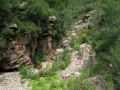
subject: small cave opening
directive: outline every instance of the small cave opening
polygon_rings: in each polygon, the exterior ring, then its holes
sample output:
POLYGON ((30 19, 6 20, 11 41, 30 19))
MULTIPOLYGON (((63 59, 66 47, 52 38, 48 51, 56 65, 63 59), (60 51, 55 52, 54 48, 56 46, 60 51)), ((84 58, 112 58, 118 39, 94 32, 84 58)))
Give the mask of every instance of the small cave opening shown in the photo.
POLYGON ((5 72, 15 72, 19 70, 20 69, 16 67, 12 67, 12 65, 10 65, 10 63, 8 59, 9 58, 2 58, 0 61, 0 73, 5 72))
POLYGON ((1 67, 0 68, 0 73, 11 72, 15 72, 19 70, 18 68, 5 69, 1 67))

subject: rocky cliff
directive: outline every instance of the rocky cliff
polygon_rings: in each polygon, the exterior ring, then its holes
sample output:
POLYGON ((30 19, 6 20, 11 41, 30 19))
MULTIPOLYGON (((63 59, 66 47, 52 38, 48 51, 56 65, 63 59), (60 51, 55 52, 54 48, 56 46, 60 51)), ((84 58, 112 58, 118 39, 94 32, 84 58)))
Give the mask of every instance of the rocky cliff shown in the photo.
POLYGON ((31 58, 30 57, 30 53, 26 46, 28 42, 26 39, 27 38, 21 37, 13 39, 8 43, 7 48, 7 50, 6 51, 2 53, 2 56, 0 62, 0 69, 9 69, 18 68, 20 64, 24 65, 28 65, 32 64, 31 58))

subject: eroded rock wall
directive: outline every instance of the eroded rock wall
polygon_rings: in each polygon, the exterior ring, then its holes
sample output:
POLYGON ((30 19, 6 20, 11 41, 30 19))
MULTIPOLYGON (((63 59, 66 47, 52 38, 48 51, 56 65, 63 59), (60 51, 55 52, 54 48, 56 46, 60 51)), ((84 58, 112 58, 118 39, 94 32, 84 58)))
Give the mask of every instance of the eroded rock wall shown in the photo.
POLYGON ((7 49, 4 53, 3 51, 2 57, 0 61, 0 69, 6 69, 4 70, 9 69, 18 68, 20 64, 25 65, 31 65, 32 63, 30 56, 30 53, 27 47, 26 46, 28 43, 27 38, 23 37, 19 37, 19 38, 12 39, 8 44, 7 47, 7 49))

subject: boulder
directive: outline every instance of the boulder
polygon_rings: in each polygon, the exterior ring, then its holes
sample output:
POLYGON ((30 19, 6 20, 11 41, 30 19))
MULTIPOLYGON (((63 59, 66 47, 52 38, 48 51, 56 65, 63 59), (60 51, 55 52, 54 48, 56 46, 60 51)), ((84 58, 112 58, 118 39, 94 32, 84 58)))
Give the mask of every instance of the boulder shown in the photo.
POLYGON ((41 70, 45 72, 46 71, 50 70, 52 68, 53 62, 54 61, 45 61, 47 62, 42 62, 41 65, 41 70))
POLYGON ((72 36, 76 36, 76 33, 72 33, 72 36))
POLYGON ((57 17, 55 16, 49 16, 49 21, 52 21, 53 22, 57 20, 57 17))
POLYGON ((75 72, 74 75, 78 77, 82 74, 79 72, 75 72))
POLYGON ((10 28, 14 29, 18 29, 18 25, 15 23, 14 23, 10 25, 10 28))
POLYGON ((31 77, 40 75, 40 70, 39 70, 35 68, 30 68, 27 73, 27 77, 31 77))
POLYGON ((64 52, 64 49, 60 48, 58 49, 56 49, 56 53, 58 53, 59 54, 64 52))

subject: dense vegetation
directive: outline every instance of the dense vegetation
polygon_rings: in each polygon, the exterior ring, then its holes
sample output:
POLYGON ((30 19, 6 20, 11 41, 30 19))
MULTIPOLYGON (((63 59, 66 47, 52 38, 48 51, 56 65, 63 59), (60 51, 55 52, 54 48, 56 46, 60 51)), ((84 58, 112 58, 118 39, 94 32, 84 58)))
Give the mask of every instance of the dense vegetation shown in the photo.
MULTIPOLYGON (((93 47, 93 49, 96 53, 96 59, 97 63, 96 65, 92 65, 90 64, 87 69, 87 71, 85 68, 83 79, 86 75, 86 77, 89 77, 101 74, 102 75, 105 77, 108 82, 108 87, 110 87, 109 90, 113 90, 114 84, 118 84, 119 86, 120 80, 119 82, 120 76, 120 66, 119 51, 120 42, 119 44, 120 34, 120 29, 119 25, 120 19, 119 13, 120 15, 120 7, 119 5, 120 1, 116 0, 96 0, 95 4, 91 4, 93 5, 93 9, 96 12, 94 16, 92 16, 93 18, 92 24, 90 28, 83 31, 84 36, 86 36, 87 41, 84 42, 90 43, 93 47)), ((82 87, 81 85, 79 88, 79 84, 77 87, 77 83, 79 82, 80 83, 83 81, 80 79, 81 81, 77 81, 75 80, 72 88, 76 87, 76 89, 74 90, 80 90, 78 89, 82 87)), ((90 89, 90 87, 88 86, 90 90, 94 90, 95 89, 90 89)), ((80 38, 82 38, 81 36, 80 38)), ((87 88, 86 90, 88 90, 87 88)))
MULTIPOLYGON (((62 37, 66 35, 67 30, 71 30, 71 25, 73 24, 74 20, 80 19, 88 12, 92 10, 96 10, 94 16, 92 16, 93 19, 92 24, 89 29, 82 30, 84 31, 79 38, 73 41, 75 42, 70 44, 76 49, 80 49, 76 46, 79 45, 78 43, 86 42, 91 44, 93 47, 93 51, 97 52, 96 53, 96 58, 97 64, 93 66, 94 65, 87 66, 91 69, 86 70, 89 72, 84 72, 83 74, 83 78, 96 75, 101 74, 106 77, 107 80, 109 77, 108 83, 117 84, 115 83, 120 84, 120 54, 119 56, 120 50, 120 17, 120 1, 118 0, 65 0, 0 0, 0 31, 1 29, 0 36, 0 50, 1 52, 5 50, 10 39, 11 38, 22 36, 26 36, 30 41, 32 40, 40 38, 45 33, 50 33, 54 39, 62 39, 62 37), (50 22, 49 21, 49 16, 56 16, 57 18, 52 28, 49 27, 50 22), (17 29, 14 31, 10 26, 14 24, 17 25, 17 29), (82 41, 82 36, 84 33, 85 41, 82 41), (25 6, 20 6, 23 4, 25 6)), ((57 60, 53 66, 52 70, 49 71, 45 73, 46 77, 46 78, 40 77, 42 78, 36 77, 32 77, 31 81, 33 88, 33 90, 38 90, 38 87, 41 86, 44 88, 40 90, 64 90, 65 90, 68 86, 69 90, 80 90, 80 88, 83 88, 83 90, 94 90, 94 86, 92 86, 88 84, 85 83, 87 82, 82 82, 82 79, 78 80, 79 81, 74 80, 70 80, 66 86, 65 87, 63 82, 59 80, 57 82, 53 82, 57 80, 56 73, 59 70, 63 69, 68 65, 69 61, 69 53, 71 52, 66 51, 65 54, 67 56, 63 56, 62 59, 65 63, 65 65, 58 61, 57 60), (52 83, 50 89, 48 87, 48 83, 52 83), (82 85, 78 85, 79 82, 82 85)), ((27 72, 26 69, 22 69, 22 74, 25 74, 27 72)), ((34 55, 40 59, 42 57, 34 55)))
POLYGON ((119 5, 120 1, 116 0, 99 0, 96 4, 97 6, 97 10, 98 14, 96 14, 96 18, 95 25, 94 24, 95 29, 93 29, 90 33, 92 34, 90 34, 92 38, 93 45, 96 52, 96 58, 99 63, 99 64, 95 66, 99 68, 96 73, 101 72, 99 73, 108 74, 112 74, 112 77, 113 81, 119 83, 119 77, 120 79, 119 74, 120 74, 119 71, 120 67, 118 66, 120 66, 119 51, 119 44, 120 32, 119 28, 120 30, 119 24, 120 18, 119 14, 120 12, 119 8, 120 9, 119 5), (103 67, 99 67, 100 64, 103 67), (99 18, 101 19, 98 19, 99 18))

